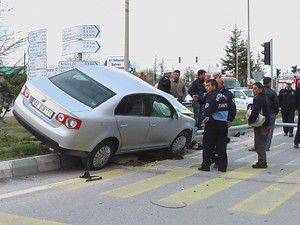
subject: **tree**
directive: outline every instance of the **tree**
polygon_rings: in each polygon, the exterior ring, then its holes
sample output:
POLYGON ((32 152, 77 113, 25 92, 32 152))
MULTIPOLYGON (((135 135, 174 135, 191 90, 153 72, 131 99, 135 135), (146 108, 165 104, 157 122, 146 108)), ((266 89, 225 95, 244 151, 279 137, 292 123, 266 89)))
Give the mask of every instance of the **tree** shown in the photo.
MULTIPOLYGON (((20 75, 20 70, 16 70, 8 76, 4 77, 4 80, 0 81, 0 121, 4 123, 4 117, 10 109, 13 104, 15 99, 19 93, 26 80, 26 74, 20 75)), ((8 58, 11 53, 16 51, 16 49, 22 45, 26 39, 23 38, 16 40, 15 35, 13 32, 8 31, 7 27, 0 23, 0 65, 1 67, 7 63, 8 58)), ((0 17, 3 17, 3 15, 12 9, 4 9, 0 8, 0 17)), ((25 67, 21 68, 20 69, 25 71, 25 67)), ((18 61, 15 65, 19 63, 18 61)))
POLYGON ((187 85, 193 82, 195 78, 195 72, 190 68, 192 67, 187 67, 189 68, 186 68, 183 75, 184 75, 184 80, 187 85))
POLYGON ((14 102, 16 98, 20 92, 27 78, 25 74, 19 75, 20 71, 24 68, 20 68, 19 70, 16 70, 11 74, 5 77, 3 81, 0 82, 0 121, 4 123, 4 118, 6 114, 7 114, 14 103, 14 102))
MULTIPOLYGON (((232 31, 232 36, 230 36, 228 43, 228 44, 225 48, 226 55, 225 56, 221 61, 222 64, 224 69, 228 71, 234 71, 235 75, 239 74, 238 75, 238 79, 243 86, 247 85, 247 50, 246 41, 242 39, 242 31, 236 28, 232 31), (238 70, 236 70, 236 64, 238 60, 238 70)), ((250 66, 251 74, 255 69, 254 62, 251 51, 250 54, 250 66)))

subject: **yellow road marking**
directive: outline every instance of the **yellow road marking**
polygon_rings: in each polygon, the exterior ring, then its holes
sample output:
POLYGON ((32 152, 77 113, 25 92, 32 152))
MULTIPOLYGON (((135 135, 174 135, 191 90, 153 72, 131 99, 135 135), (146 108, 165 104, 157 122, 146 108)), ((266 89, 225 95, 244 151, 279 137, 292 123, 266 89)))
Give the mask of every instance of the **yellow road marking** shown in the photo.
POLYGON ((105 192, 101 193, 101 195, 117 197, 124 198, 132 197, 143 193, 152 190, 179 180, 193 175, 200 172, 196 169, 193 169, 185 167, 177 170, 176 171, 168 172, 164 174, 141 180, 131 184, 115 189, 105 192))
POLYGON ((238 211, 251 213, 265 215, 270 212, 290 198, 295 194, 300 191, 300 184, 299 180, 300 174, 300 169, 299 169, 281 179, 276 183, 269 186, 265 188, 259 192, 251 196, 242 202, 229 209, 233 211, 238 211))
POLYGON ((131 175, 136 172, 149 169, 152 170, 157 169, 160 167, 158 166, 166 165, 172 162, 174 162, 174 160, 162 160, 164 161, 159 161, 154 163, 150 163, 145 165, 141 167, 127 167, 124 169, 116 169, 96 174, 92 174, 90 175, 95 176, 102 177, 102 180, 99 180, 90 182, 86 182, 86 180, 81 178, 77 178, 71 179, 65 181, 59 182, 52 184, 49 185, 49 188, 56 188, 68 190, 72 190, 79 189, 85 187, 86 187, 107 181, 108 181, 122 177, 131 175))
POLYGON ((51 221, 44 220, 33 218, 22 216, 15 215, 11 214, 5 213, 0 212, 0 224, 3 225, 29 225, 27 224, 34 225, 64 225, 64 223, 62 223, 51 221))
POLYGON ((181 205, 184 203, 188 205, 194 204, 215 194, 221 191, 229 188, 235 185, 243 180, 247 179, 261 172, 262 170, 253 169, 248 165, 243 167, 242 167, 215 178, 209 180, 192 187, 176 193, 165 198, 158 200, 161 202, 177 205, 181 205))

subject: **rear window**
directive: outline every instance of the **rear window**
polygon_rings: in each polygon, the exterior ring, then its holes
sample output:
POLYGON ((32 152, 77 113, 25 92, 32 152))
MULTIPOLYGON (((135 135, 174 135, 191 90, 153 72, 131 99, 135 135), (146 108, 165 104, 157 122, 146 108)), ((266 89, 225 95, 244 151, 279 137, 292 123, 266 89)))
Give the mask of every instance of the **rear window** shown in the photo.
POLYGON ((74 69, 49 78, 51 82, 63 91, 82 103, 92 108, 94 108, 98 106, 110 98, 115 95, 115 93, 98 82, 76 69, 74 69))

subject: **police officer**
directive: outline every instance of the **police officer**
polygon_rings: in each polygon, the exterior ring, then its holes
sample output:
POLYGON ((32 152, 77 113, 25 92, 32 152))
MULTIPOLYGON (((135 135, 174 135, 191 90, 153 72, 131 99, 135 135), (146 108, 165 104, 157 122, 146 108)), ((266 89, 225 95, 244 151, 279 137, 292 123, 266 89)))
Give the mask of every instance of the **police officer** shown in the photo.
MULTIPOLYGON (((291 80, 286 82, 286 87, 280 90, 278 98, 279 98, 279 103, 281 110, 283 121, 285 123, 294 123, 296 98, 296 92, 292 88, 291 80)), ((287 136, 289 132, 289 137, 293 137, 293 127, 283 127, 284 132, 285 136, 287 136)))
MULTIPOLYGON (((220 93, 221 93, 226 97, 227 101, 228 110, 227 127, 227 136, 228 134, 228 129, 231 125, 235 118, 236 114, 236 105, 234 99, 234 95, 228 90, 224 87, 224 82, 221 78, 217 78, 216 80, 218 85, 218 89, 220 93)), ((214 168, 216 168, 218 167, 217 162, 217 155, 215 151, 212 158, 212 163, 215 163, 214 168)), ((227 139, 226 143, 228 143, 230 142, 230 138, 228 136, 227 139)))
POLYGON ((226 97, 218 91, 218 86, 217 81, 213 79, 208 79, 205 84, 207 93, 205 99, 204 107, 203 112, 203 121, 202 121, 205 125, 203 140, 203 161, 201 166, 198 170, 206 171, 210 171, 211 159, 215 148, 218 156, 217 161, 219 171, 226 172, 228 162, 226 150, 227 128, 228 110, 226 97))

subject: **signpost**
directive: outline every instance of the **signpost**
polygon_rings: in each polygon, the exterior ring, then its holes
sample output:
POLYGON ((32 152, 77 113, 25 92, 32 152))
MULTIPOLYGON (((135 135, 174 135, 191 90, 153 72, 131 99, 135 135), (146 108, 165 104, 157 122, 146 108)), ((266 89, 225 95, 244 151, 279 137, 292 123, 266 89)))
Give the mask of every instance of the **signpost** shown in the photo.
MULTIPOLYGON (((110 56, 110 58, 109 56, 105 62, 105 66, 111 67, 124 70, 125 66, 125 64, 124 57, 122 56, 110 56)), ((128 67, 129 73, 133 69, 130 63, 130 61, 128 67)))
POLYGON ((30 32, 28 36, 28 56, 27 75, 29 80, 36 79, 40 79, 44 77, 46 77, 47 61, 47 30, 45 29, 40 29, 42 30, 38 30, 30 32))
POLYGON ((78 40, 78 41, 63 43, 63 55, 66 55, 74 53, 96 53, 100 52, 101 47, 98 41, 92 40, 78 40))
POLYGON ((64 72, 72 69, 77 67, 84 66, 96 66, 100 64, 99 62, 95 61, 60 61, 59 64, 59 68, 60 72, 64 72))
POLYGON ((63 30, 63 33, 62 38, 64 43, 67 42, 81 39, 88 38, 96 38, 100 37, 100 26, 98 25, 79 25, 81 26, 77 26, 69 28, 63 30))

